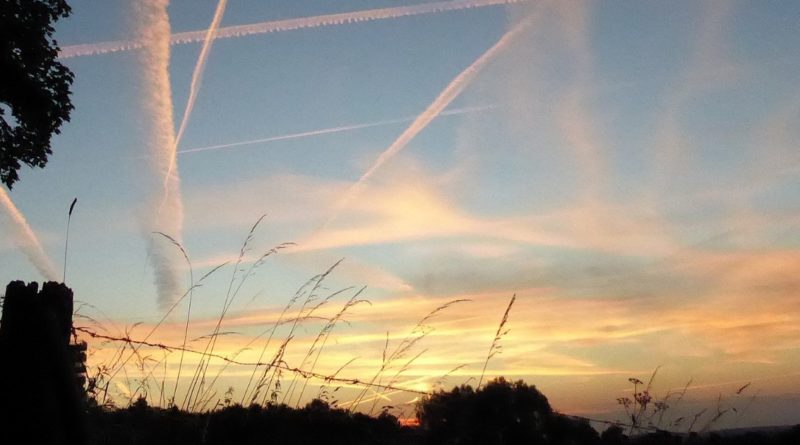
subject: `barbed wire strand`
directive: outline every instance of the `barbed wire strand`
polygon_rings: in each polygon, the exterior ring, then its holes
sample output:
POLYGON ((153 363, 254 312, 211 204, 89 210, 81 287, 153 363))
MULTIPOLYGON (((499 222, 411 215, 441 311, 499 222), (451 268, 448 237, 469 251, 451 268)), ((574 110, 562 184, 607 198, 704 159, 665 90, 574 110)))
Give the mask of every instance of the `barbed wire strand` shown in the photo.
MULTIPOLYGON (((136 340, 127 336, 119 337, 98 333, 86 327, 77 326, 72 329, 94 338, 115 342, 123 342, 131 345, 148 346, 171 352, 178 351, 219 359, 232 364, 246 366, 264 366, 277 368, 292 372, 305 378, 314 378, 329 382, 335 382, 344 384, 404 392, 425 396, 432 396, 435 392, 429 392, 387 384, 372 383, 355 378, 336 377, 289 366, 284 364, 264 362, 251 362, 236 360, 219 354, 204 352, 180 346, 175 346, 152 342, 136 340)), ((634 425, 621 422, 563 413, 559 413, 565 417, 612 426, 631 427, 635 429, 659 433, 675 433, 653 426, 638 424, 634 425)))
POLYGON ((264 362, 249 362, 236 360, 219 354, 204 352, 179 346, 173 346, 159 343, 135 340, 129 337, 117 337, 98 333, 85 327, 74 327, 74 330, 85 334, 93 338, 142 346, 147 346, 169 351, 180 351, 212 358, 216 358, 232 364, 246 366, 267 366, 281 369, 295 373, 305 378, 315 378, 329 382, 334 382, 359 386, 371 387, 386 390, 393 390, 422 395, 431 395, 427 392, 398 386, 394 385, 371 383, 355 378, 347 378, 331 376, 316 372, 309 371, 283 364, 264 362))

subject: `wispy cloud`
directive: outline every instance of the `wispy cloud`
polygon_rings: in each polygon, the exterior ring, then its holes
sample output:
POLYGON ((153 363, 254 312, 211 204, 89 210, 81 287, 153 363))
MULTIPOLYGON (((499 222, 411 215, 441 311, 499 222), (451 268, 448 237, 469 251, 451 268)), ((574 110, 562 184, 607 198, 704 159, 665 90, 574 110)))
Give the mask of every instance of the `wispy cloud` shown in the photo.
POLYGON ((740 78, 742 69, 731 60, 726 30, 734 7, 732 3, 718 0, 703 4, 704 8, 704 19, 698 22, 700 27, 690 59, 674 81, 674 85, 668 90, 662 107, 663 111, 655 132, 654 152, 652 162, 652 180, 647 191, 651 200, 656 200, 655 195, 668 189, 669 183, 689 167, 688 159, 692 148, 691 141, 682 129, 681 113, 692 99, 696 99, 699 95, 731 85, 740 78))
POLYGON ((461 210, 459 204, 443 194, 434 182, 420 174, 413 174, 406 168, 402 177, 372 185, 353 203, 341 222, 299 243, 298 250, 311 250, 360 245, 378 244, 438 238, 455 238, 469 235, 478 240, 505 240, 519 245, 538 246, 555 246, 564 248, 629 255, 668 255, 677 248, 659 230, 662 226, 647 215, 630 212, 628 208, 611 204, 572 207, 531 216, 489 217, 470 214, 461 210))
MULTIPOLYGON (((785 353, 794 350, 800 313, 790 309, 797 283, 797 251, 748 253, 692 252, 675 260, 668 269, 689 282, 705 276, 711 281, 697 286, 691 299, 682 294, 682 289, 664 289, 663 295, 632 299, 607 296, 572 298, 559 286, 516 289, 518 298, 504 343, 504 352, 492 361, 486 373, 532 379, 544 385, 581 378, 580 406, 612 398, 608 384, 623 384, 626 378, 651 372, 654 356, 670 373, 659 378, 659 388, 682 385, 688 377, 695 377, 693 396, 703 383, 728 379, 751 366, 767 366, 768 375, 784 376, 794 368, 785 353), (728 374, 692 364, 711 360, 727 364, 728 374), (764 295, 763 286, 781 284, 764 295), (762 304, 765 296, 776 302, 775 306, 762 304), (749 317, 741 318, 740 311, 746 311, 749 317)), ((480 372, 485 346, 491 343, 498 317, 510 292, 507 288, 485 291, 433 296, 419 293, 377 300, 347 312, 346 322, 337 328, 316 369, 321 372, 333 372, 352 358, 358 357, 341 375, 356 378, 369 378, 381 365, 381 355, 386 340, 395 345, 405 338, 418 320, 435 307, 455 298, 469 298, 471 302, 451 307, 429 323, 433 329, 418 349, 429 349, 400 380, 400 385, 430 384, 456 366, 465 365, 450 377, 452 383, 462 382, 480 372)), ((255 360, 259 348, 241 350, 242 344, 277 321, 281 312, 280 303, 274 302, 268 307, 230 311, 223 329, 232 333, 219 338, 218 351, 243 361, 255 360)), ((283 357, 291 365, 299 364, 324 320, 316 319, 303 322, 305 335, 296 335, 283 357)), ((162 326, 154 340, 169 344, 181 341, 183 324, 175 323, 162 326)), ((217 320, 214 316, 193 321, 191 337, 198 337, 212 330, 217 320)), ((247 367, 231 366, 224 375, 233 382, 248 376, 247 367)), ((774 379, 762 383, 774 391, 791 389, 790 378, 774 379)), ((314 314, 321 317, 331 317, 340 308, 333 301, 314 314)), ((555 395, 563 399, 571 390, 569 386, 555 395)), ((406 396, 383 394, 395 400, 406 396)), ((166 371, 174 377, 173 366, 166 371)), ((220 370, 220 362, 210 368, 220 370)), ((147 325, 136 328, 146 332, 147 325)))
POLYGON ((54 281, 58 281, 58 275, 54 266, 50 259, 44 251, 38 238, 19 209, 17 208, 4 188, 0 186, 0 202, 9 224, 5 225, 11 230, 11 238, 19 249, 22 250, 31 263, 35 266, 45 279, 54 281))
MULTIPOLYGON (((448 187, 458 188, 458 184, 448 184, 448 172, 438 175, 422 167, 407 155, 386 168, 385 172, 368 187, 340 218, 326 229, 299 241, 294 251, 317 251, 356 246, 377 245, 426 240, 459 240, 458 244, 483 257, 500 256, 512 246, 550 246, 572 250, 636 256, 670 255, 678 248, 662 233, 662 225, 649 214, 630 210, 629 206, 606 203, 589 206, 576 206, 528 215, 486 216, 465 210, 456 193, 448 193, 448 187)), ((300 175, 283 174, 226 185, 219 185, 191 190, 186 201, 188 217, 198 221, 194 229, 244 227, 252 222, 254 209, 269 210, 271 224, 292 227, 294 235, 330 214, 332 203, 347 190, 348 184, 342 181, 326 180, 300 175), (211 221, 201 217, 207 208, 219 209, 220 216, 211 221), (252 190, 265 190, 271 193, 252 193, 252 190)))
MULTIPOLYGON (((301 29, 348 24, 368 21, 390 19, 419 15, 437 13, 525 2, 529 0, 453 0, 398 7, 367 10, 325 15, 264 22, 220 28, 214 38, 231 38, 301 29)), ((82 56, 98 55, 141 48, 144 43, 135 40, 72 45, 62 47, 60 55, 61 59, 82 56)), ((207 34, 206 30, 178 33, 171 35, 169 41, 171 45, 204 42, 207 34)))
POLYGON ((572 147, 576 162, 584 177, 584 198, 590 202, 598 202, 607 190, 607 180, 612 176, 604 159, 605 149, 599 137, 600 132, 595 127, 598 120, 591 115, 587 105, 587 100, 592 94, 593 74, 594 70, 592 52, 590 47, 588 34, 590 16, 589 3, 579 1, 557 2, 557 8, 562 20, 561 30, 566 37, 567 46, 573 54, 575 78, 571 88, 560 103, 557 110, 557 120, 568 145, 572 147))

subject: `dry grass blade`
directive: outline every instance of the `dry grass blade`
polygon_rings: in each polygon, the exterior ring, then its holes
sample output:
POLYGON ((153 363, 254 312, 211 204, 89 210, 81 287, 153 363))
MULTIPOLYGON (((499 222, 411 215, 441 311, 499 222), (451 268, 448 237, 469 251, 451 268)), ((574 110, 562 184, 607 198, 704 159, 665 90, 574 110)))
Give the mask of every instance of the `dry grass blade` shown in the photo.
MULTIPOLYGON (((384 348, 382 364, 376 373, 369 382, 371 386, 377 381, 380 386, 384 372, 389 369, 395 361, 401 359, 419 342, 433 331, 433 327, 428 324, 433 318, 445 310, 456 304, 472 301, 468 299, 453 299, 435 308, 422 318, 418 322, 411 330, 409 334, 401 341, 392 353, 387 356, 389 336, 387 331, 386 343, 384 348)), ((370 387, 366 386, 353 401, 350 406, 351 411, 363 402, 370 387)))
MULTIPOLYGON (((266 215, 262 215, 251 228, 242 245, 234 268, 220 315, 205 349, 210 355, 202 359, 198 365, 190 385, 190 389, 184 401, 184 407, 196 408, 197 404, 213 389, 210 385, 206 388, 206 375, 210 362, 208 357, 212 357, 220 330, 224 319, 244 284, 257 268, 263 264, 268 257, 294 244, 292 243, 283 243, 264 252, 239 279, 238 285, 234 288, 239 268, 249 250, 249 246, 254 238, 255 231, 266 215)), ((212 381, 217 380, 217 376, 212 381)))
MULTIPOLYGON (((281 325, 286 314, 305 292, 305 291, 317 277, 312 277, 303 284, 295 293, 289 301, 284 307, 280 314, 272 326, 261 333, 255 338, 248 343, 248 346, 269 332, 269 335, 260 352, 257 362, 261 362, 263 357, 270 345, 278 326, 281 325)), ((254 367, 242 396, 241 404, 245 404, 247 397, 250 393, 250 389, 254 378, 258 370, 259 364, 254 367)), ((262 388, 270 368, 265 368, 264 373, 257 381, 255 387, 262 388)), ((255 389, 250 399, 251 403, 257 399, 258 395, 255 389)), ((289 322, 294 322, 295 319, 289 322)))
MULTIPOLYGON (((407 361, 406 363, 402 365, 389 381, 388 386, 394 386, 398 382, 401 375, 407 371, 414 362, 420 357, 428 351, 428 349, 424 349, 418 353, 407 361)), ((380 400, 384 394, 378 394, 378 397, 374 397, 373 404, 367 414, 372 415, 376 407, 378 400, 380 400)))
MULTIPOLYGON (((227 263, 223 263, 209 271, 179 298, 172 305, 164 314, 161 318, 151 329, 149 333, 145 336, 144 341, 147 341, 158 329, 175 309, 189 294, 193 289, 200 286, 203 281, 217 271, 227 263)), ((137 345, 133 345, 131 346, 133 353, 120 363, 118 363, 111 367, 110 375, 108 377, 109 382, 115 377, 117 373, 121 371, 136 352, 137 345)), ((181 250, 185 255, 185 250, 178 244, 181 250)), ((173 238, 167 236, 168 240, 173 238)), ((188 260, 188 255, 186 257, 188 260)))
POLYGON ((447 372, 437 379, 432 386, 435 389, 442 386, 449 376, 453 375, 457 371, 466 367, 466 364, 460 364, 447 372))
POLYGON ((62 282, 66 282, 67 260, 68 249, 69 243, 69 237, 71 218, 74 208, 77 202, 77 197, 73 199, 73 200, 69 208, 68 213, 68 219, 66 228, 65 241, 64 258, 63 269, 62 282))
POLYGON ((509 331, 504 329, 508 321, 510 312, 516 299, 516 294, 513 294, 505 311, 501 321, 498 327, 494 338, 488 352, 487 357, 484 362, 482 371, 476 388, 480 388, 485 375, 486 369, 491 358, 499 352, 499 342, 509 331))
MULTIPOLYGON (((333 376, 289 366, 279 360, 275 360, 269 363, 259 363, 239 361, 219 354, 214 354, 210 357, 229 362, 233 364, 245 366, 253 366, 255 365, 273 367, 280 370, 295 373, 305 377, 312 377, 328 383, 334 382, 364 387, 367 386, 374 388, 385 390, 393 390, 423 395, 428 393, 408 388, 398 387, 393 387, 366 382, 356 378, 346 378, 333 376)), ((178 346, 170 346, 165 344, 135 340, 129 337, 115 337, 97 333, 87 328, 78 326, 75 329, 93 338, 108 340, 114 342, 120 342, 127 346, 146 346, 167 351, 178 351, 182 348, 178 346)), ((185 352, 202 356, 209 356, 207 352, 186 348, 185 352)), ((289 342, 284 342, 283 346, 289 342)))
MULTIPOLYGON (((364 303, 371 305, 371 301, 364 299, 359 299, 360 295, 365 291, 366 287, 362 287, 347 301, 336 315, 325 325, 317 336, 309 350, 308 357, 312 354, 317 343, 321 340, 321 344, 317 350, 316 355, 311 366, 310 371, 314 371, 324 348, 333 330, 338 322, 342 320, 346 312, 359 304, 364 303)), ((299 404, 305 391, 309 379, 306 379, 298 397, 298 404, 299 404)), ((305 358, 300 366, 303 367, 306 359, 305 358)))
MULTIPOLYGON (((180 250, 189 268, 190 278, 189 297, 185 324, 184 329, 182 345, 184 349, 186 346, 190 321, 193 298, 194 281, 193 270, 189 257, 186 251, 180 243, 172 237, 162 232, 154 232, 165 237, 180 250)), ((179 361, 178 370, 172 395, 170 400, 173 405, 178 390, 184 358, 184 351, 181 351, 179 361)))
MULTIPOLYGON (((321 384, 319 390, 318 394, 316 398, 327 401, 327 384, 331 382, 338 377, 339 373, 345 368, 357 360, 360 357, 353 357, 342 365, 321 384)), ((341 387, 336 387, 333 392, 335 392, 341 387)), ((335 403, 331 403, 331 405, 336 405, 335 403)))

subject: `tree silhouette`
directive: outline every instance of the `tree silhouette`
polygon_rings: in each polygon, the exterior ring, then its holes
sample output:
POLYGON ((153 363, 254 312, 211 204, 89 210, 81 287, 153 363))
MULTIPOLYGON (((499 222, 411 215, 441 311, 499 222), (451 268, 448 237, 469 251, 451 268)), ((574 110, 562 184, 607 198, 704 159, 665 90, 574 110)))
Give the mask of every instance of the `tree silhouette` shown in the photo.
POLYGON ((18 172, 22 162, 31 167, 44 167, 51 152, 50 144, 52 135, 60 132, 61 125, 68 120, 73 106, 70 99, 70 89, 73 79, 73 73, 57 60, 59 49, 53 37, 53 23, 59 19, 68 16, 71 10, 65 0, 27 0, 23 1, 1 0, 0 5, 0 180, 10 188, 19 179, 18 172))
POLYGON ((417 416, 425 436, 425 442, 431 444, 566 444, 570 443, 591 444, 600 440, 596 432, 587 423, 577 421, 554 412, 543 394, 534 386, 530 386, 521 381, 511 383, 501 377, 476 390, 469 386, 459 386, 448 392, 438 392, 424 399, 417 407, 417 416))
POLYGON ((620 426, 616 425, 612 425, 602 432, 601 437, 601 443, 604 445, 622 445, 627 443, 628 439, 623 430, 620 426))

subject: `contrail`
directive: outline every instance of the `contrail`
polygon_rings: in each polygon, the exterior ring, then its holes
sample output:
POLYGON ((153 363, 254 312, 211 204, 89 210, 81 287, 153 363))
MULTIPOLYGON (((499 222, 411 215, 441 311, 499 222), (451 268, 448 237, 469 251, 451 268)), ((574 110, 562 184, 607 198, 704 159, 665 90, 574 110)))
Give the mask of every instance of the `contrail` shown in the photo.
POLYGON ((142 227, 148 240, 148 251, 153 264, 159 304, 162 308, 168 306, 180 292, 180 264, 170 245, 152 235, 156 231, 168 234, 180 241, 183 214, 177 169, 170 168, 174 157, 175 132, 174 127, 172 97, 169 74, 170 42, 170 27, 167 9, 168 0, 144 0, 136 3, 137 20, 136 33, 142 46, 139 54, 142 71, 142 80, 145 92, 141 100, 145 113, 143 124, 148 135, 147 150, 150 155, 152 174, 150 178, 153 195, 147 204, 147 210, 143 216, 142 227))
POLYGON ((532 25, 538 15, 531 15, 502 36, 499 41, 484 53, 468 67, 452 80, 436 98, 411 124, 378 158, 346 192, 331 216, 325 223, 320 230, 324 230, 338 215, 360 192, 364 185, 375 172, 407 146, 410 141, 433 121, 474 79, 486 65, 532 25))
MULTIPOLYGON (((524 2, 530 0, 454 0, 398 7, 375 9, 264 22, 220 28, 214 38, 231 38, 301 29, 340 25, 353 23, 397 18, 501 5, 524 2)), ((144 40, 128 40, 126 41, 114 41, 66 46, 62 48, 59 57, 63 59, 82 56, 98 55, 142 48, 144 44, 144 40)), ((172 34, 169 39, 170 45, 204 42, 207 34, 207 30, 201 30, 172 34)))
POLYGON ((210 26, 206 32, 204 42, 193 73, 190 85, 190 92, 178 132, 174 142, 169 167, 165 176, 165 191, 166 189, 166 182, 171 175, 175 166, 177 149, 184 133, 194 106, 201 82, 202 82, 202 77, 211 47, 216 34, 227 4, 227 0, 220 0, 218 4, 210 26))
POLYGON ((54 266, 50 259, 44 251, 40 242, 23 215, 14 204, 3 187, 0 187, 0 201, 11 224, 9 224, 11 235, 18 247, 22 250, 29 260, 47 280, 54 281, 58 281, 58 275, 54 266))
MULTIPOLYGON (((377 127, 408 122, 413 120, 417 116, 410 116, 408 117, 390 119, 366 123, 319 129, 250 140, 178 150, 177 154, 188 154, 209 151, 221 150, 234 148, 242 146, 303 138, 350 131, 361 129, 377 127)), ((466 107, 443 111, 439 116, 444 116, 457 115, 494 109, 493 104, 484 106, 466 107)))

